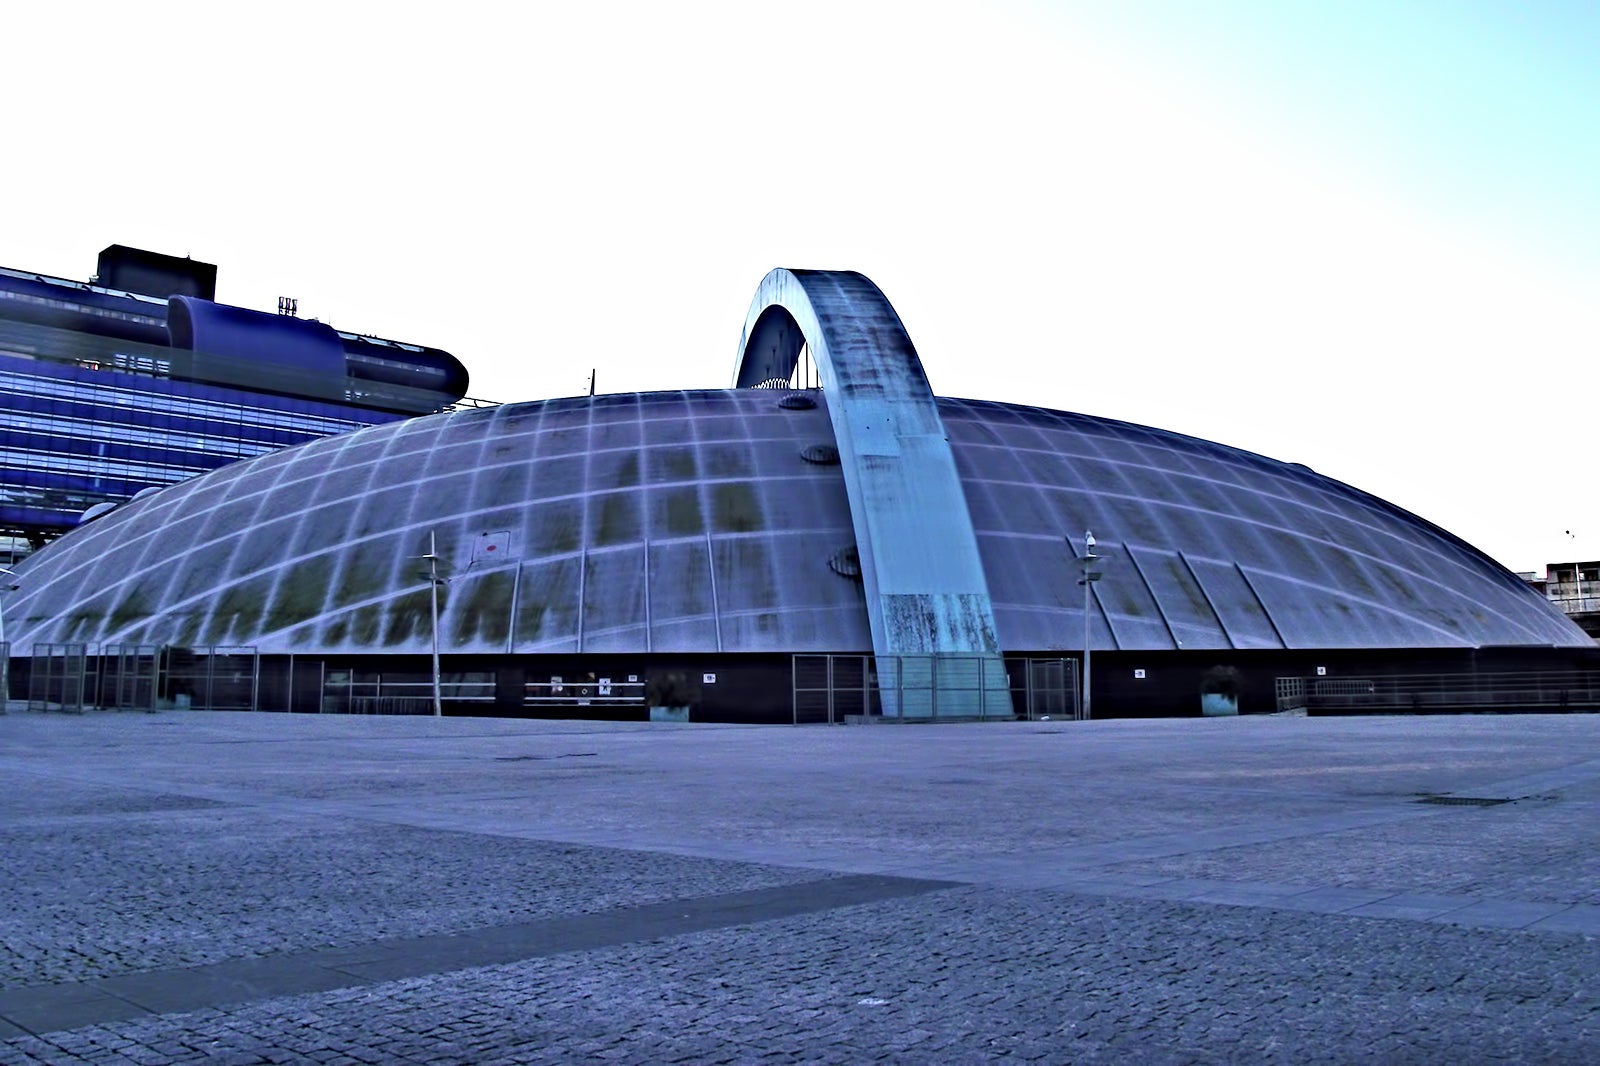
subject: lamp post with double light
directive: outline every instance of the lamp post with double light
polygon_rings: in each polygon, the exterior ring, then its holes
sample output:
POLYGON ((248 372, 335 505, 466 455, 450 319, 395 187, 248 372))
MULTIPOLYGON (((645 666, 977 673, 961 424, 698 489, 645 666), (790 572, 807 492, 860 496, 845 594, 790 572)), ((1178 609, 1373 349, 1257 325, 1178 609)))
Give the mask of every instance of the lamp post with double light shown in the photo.
POLYGON ((1083 666, 1082 677, 1083 683, 1081 720, 1091 720, 1091 615, 1093 583, 1103 578, 1103 557, 1095 554, 1096 541, 1091 531, 1086 530, 1084 537, 1084 552, 1078 560, 1083 575, 1079 582, 1084 588, 1083 633, 1083 666))
POLYGON ((433 715, 442 717, 439 647, 439 620, 438 587, 442 583, 438 573, 439 558, 437 554, 435 533, 430 529, 428 553, 417 558, 427 561, 428 566, 427 578, 430 587, 431 605, 432 684, 433 715))

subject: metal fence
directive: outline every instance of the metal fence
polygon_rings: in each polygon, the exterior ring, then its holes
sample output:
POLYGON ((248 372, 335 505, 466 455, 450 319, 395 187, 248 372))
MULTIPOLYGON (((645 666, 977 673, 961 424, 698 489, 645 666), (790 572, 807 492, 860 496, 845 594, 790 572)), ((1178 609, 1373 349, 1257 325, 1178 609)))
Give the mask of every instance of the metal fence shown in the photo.
POLYGON ((160 670, 161 648, 156 645, 129 644, 113 645, 103 646, 99 660, 98 695, 95 702, 98 707, 122 710, 156 711, 160 696, 160 670))
POLYGON ((871 655, 809 654, 792 656, 793 724, 838 724, 855 715, 882 714, 878 701, 871 655))
POLYGON ((256 648, 248 646, 206 646, 202 648, 166 648, 166 674, 163 686, 174 706, 210 710, 254 710, 258 707, 259 657, 256 648))
POLYGON ((1079 712, 1076 659, 1004 659, 1004 676, 997 674, 994 659, 982 656, 939 655, 879 657, 855 654, 810 654, 792 656, 793 724, 838 724, 857 717, 893 722, 953 719, 1074 718, 1079 712))
POLYGON ((198 648, 168 647, 146 644, 34 644, 31 659, 26 662, 29 710, 81 712, 86 708, 153 711, 161 707, 253 710, 258 708, 258 656, 254 647, 208 646, 198 648))
POLYGON ((1299 677, 1280 677, 1275 680, 1275 705, 1277 711, 1282 712, 1306 709, 1308 700, 1307 679, 1299 677))
POLYGON ((1600 710, 1600 672, 1591 671, 1508 672, 1398 675, 1362 677, 1277 677, 1275 685, 1276 706, 1279 711, 1304 710, 1308 713, 1349 713, 1550 710, 1600 710))
POLYGON ((1082 718, 1082 703, 1078 687, 1079 675, 1077 659, 1060 658, 1056 659, 1037 659, 1007 660, 1008 673, 1013 679, 1013 701, 1021 707, 1023 716, 1029 720, 1069 720, 1082 718), (1022 685, 1016 685, 1020 671, 1022 685))
POLYGON ((33 647, 33 656, 29 672, 28 710, 33 711, 60 711, 68 713, 82 713, 85 705, 85 693, 92 690, 87 686, 88 666, 87 644, 35 643, 33 647))

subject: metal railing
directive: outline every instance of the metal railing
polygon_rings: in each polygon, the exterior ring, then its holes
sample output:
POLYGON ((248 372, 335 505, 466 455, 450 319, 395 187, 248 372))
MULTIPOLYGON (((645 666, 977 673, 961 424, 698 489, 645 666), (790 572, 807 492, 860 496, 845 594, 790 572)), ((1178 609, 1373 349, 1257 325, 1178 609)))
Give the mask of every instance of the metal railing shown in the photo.
POLYGON ((431 695, 421 697, 411 696, 357 696, 348 700, 346 713, 355 714, 400 715, 432 715, 434 709, 431 695))
POLYGON ((1343 677, 1279 678, 1275 682, 1276 706, 1279 711, 1304 709, 1309 713, 1416 712, 1552 710, 1600 710, 1600 671, 1522 671, 1502 672, 1343 677))
MULTIPOLYGON (((412 671, 396 672, 324 667, 321 676, 321 697, 317 708, 322 714, 433 714, 433 676, 412 671)), ((443 704, 494 704, 496 696, 495 676, 489 671, 448 671, 440 674, 439 693, 443 704)))
POLYGON ((1600 591, 1587 591, 1584 595, 1560 595, 1552 594, 1548 595, 1548 601, 1564 613, 1569 614, 1584 614, 1600 612, 1600 591))

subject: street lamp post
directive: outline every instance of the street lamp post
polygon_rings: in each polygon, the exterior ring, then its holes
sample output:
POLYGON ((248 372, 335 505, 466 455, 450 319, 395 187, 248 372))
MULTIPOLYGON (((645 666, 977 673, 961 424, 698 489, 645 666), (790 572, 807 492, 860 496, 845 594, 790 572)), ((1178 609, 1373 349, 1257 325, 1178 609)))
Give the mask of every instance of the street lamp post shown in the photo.
MULTIPOLYGON (((4 635, 3 611, 0 611, 0 655, 4 655, 0 660, 0 713, 4 713, 6 701, 10 700, 9 681, 9 646, 4 635)), ((0 592, 15 591, 20 586, 8 583, 0 585, 0 592)), ((16 577, 10 568, 0 567, 0 574, 7 579, 16 577)))
POLYGON ((438 637, 439 629, 438 584, 438 560, 434 530, 430 530, 429 549, 428 554, 422 557, 428 562, 429 568, 428 576, 430 589, 432 630, 432 695, 434 716, 442 716, 439 647, 438 637))
POLYGON ((1083 684, 1081 720, 1091 720, 1091 624, 1092 585, 1104 575, 1101 569, 1104 560, 1094 552, 1096 541, 1091 531, 1085 531, 1084 538, 1084 553, 1078 560, 1084 574, 1079 583, 1084 587, 1083 638, 1083 684))

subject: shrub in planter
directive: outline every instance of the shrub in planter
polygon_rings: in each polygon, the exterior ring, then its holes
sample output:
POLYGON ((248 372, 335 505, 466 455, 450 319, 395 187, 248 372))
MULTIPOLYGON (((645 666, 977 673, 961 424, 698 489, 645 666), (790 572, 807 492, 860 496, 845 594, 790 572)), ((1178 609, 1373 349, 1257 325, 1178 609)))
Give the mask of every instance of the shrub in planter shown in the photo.
POLYGON ((1241 676, 1238 670, 1231 666, 1215 666, 1206 671, 1202 678, 1200 687, 1202 716, 1219 716, 1236 715, 1238 711, 1238 700, 1241 684, 1241 676))
POLYGON ((645 693, 651 721, 688 721, 692 707, 698 704, 701 694, 698 684, 681 672, 673 671, 651 676, 646 684, 645 693))

